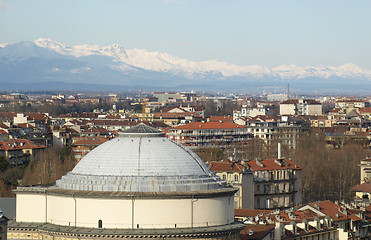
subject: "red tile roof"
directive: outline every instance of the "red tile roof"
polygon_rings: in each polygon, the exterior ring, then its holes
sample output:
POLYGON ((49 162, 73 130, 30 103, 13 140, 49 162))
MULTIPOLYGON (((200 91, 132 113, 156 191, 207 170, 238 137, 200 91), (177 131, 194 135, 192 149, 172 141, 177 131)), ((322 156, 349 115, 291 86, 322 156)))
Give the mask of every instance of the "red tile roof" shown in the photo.
POLYGON ((362 114, 369 113, 371 113, 371 107, 366 107, 364 108, 359 108, 359 112, 362 114))
POLYGON ((241 128, 245 128, 247 127, 243 126, 230 122, 204 122, 206 123, 198 122, 193 122, 188 124, 175 127, 174 129, 184 129, 188 130, 205 129, 232 129, 241 128))
POLYGON ((31 120, 44 121, 48 119, 49 119, 51 118, 44 113, 25 113, 26 116, 28 116, 28 119, 31 120))
POLYGON ((260 214, 268 214, 272 212, 272 210, 268 210, 252 209, 234 209, 235 216, 240 217, 251 217, 256 216, 260 214))
POLYGON ((371 221, 371 205, 369 205, 366 207, 366 211, 365 218, 367 221, 371 221))
POLYGON ((156 112, 154 116, 155 119, 162 119, 160 118, 167 119, 172 118, 176 119, 179 118, 183 118, 187 116, 191 116, 197 118, 201 118, 201 115, 199 113, 195 112, 185 112, 179 113, 161 112, 156 112))
POLYGON ((13 150, 30 149, 45 149, 46 147, 46 146, 34 144, 33 142, 27 139, 10 139, 12 140, 4 141, 0 141, 0 150, 13 150))
POLYGON ((243 170, 247 167, 245 167, 241 164, 237 162, 211 162, 207 164, 211 171, 218 172, 243 172, 243 170))
POLYGON ((73 145, 84 145, 97 146, 104 143, 104 142, 108 141, 108 139, 104 137, 84 137, 82 138, 74 138, 73 141, 73 145))
POLYGON ((22 123, 18 124, 19 129, 20 128, 24 128, 22 129, 27 128, 34 128, 34 126, 30 124, 26 123, 22 123))
POLYGON ((286 169, 290 169, 301 170, 302 168, 292 161, 288 159, 267 159, 265 160, 260 160, 258 164, 257 160, 253 160, 246 162, 242 163, 236 162, 217 162, 215 161, 208 163, 210 170, 217 172, 231 172, 229 171, 238 172, 242 172, 245 167, 249 167, 252 171, 257 171, 286 169))
POLYGON ((9 133, 2 129, 0 129, 0 134, 4 134, 8 135, 9 133))
POLYGON ((317 207, 315 206, 319 206, 319 211, 329 216, 336 221, 341 221, 351 219, 354 221, 358 221, 362 219, 359 217, 349 212, 345 209, 338 205, 330 201, 322 201, 318 202, 315 202, 307 204, 315 208, 317 207))
POLYGON ((210 122, 221 122, 219 121, 226 122, 233 122, 233 116, 210 116, 209 119, 210 122))
POLYGON ((274 225, 260 225, 248 224, 240 233, 240 239, 243 240, 261 240, 271 232, 274 231, 275 227, 274 225))
POLYGON ((288 159, 268 159, 259 161, 255 160, 252 160, 245 163, 248 164, 251 170, 256 171, 270 170, 287 169, 292 169, 301 170, 302 168, 294 162, 288 159))
POLYGON ((62 114, 57 117, 61 118, 97 118, 98 116, 98 114, 96 113, 70 113, 66 114, 62 114))
POLYGON ((360 192, 371 193, 371 181, 368 181, 362 184, 360 184, 352 188, 351 190, 356 192, 360 192))

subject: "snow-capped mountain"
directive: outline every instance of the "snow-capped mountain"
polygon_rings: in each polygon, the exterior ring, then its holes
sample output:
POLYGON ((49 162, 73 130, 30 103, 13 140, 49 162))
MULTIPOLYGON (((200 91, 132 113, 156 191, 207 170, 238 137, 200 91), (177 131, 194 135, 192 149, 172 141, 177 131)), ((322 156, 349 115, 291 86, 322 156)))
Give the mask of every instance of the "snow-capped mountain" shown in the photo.
POLYGON ((164 86, 171 87, 183 85, 204 86, 235 86, 238 90, 241 86, 274 85, 282 81, 299 82, 304 86, 309 86, 310 82, 316 82, 316 87, 325 87, 329 88, 333 86, 334 80, 340 86, 356 80, 369 83, 371 79, 371 71, 350 63, 339 66, 319 67, 308 66, 304 67, 293 65, 283 65, 273 68, 259 65, 245 66, 240 66, 221 61, 213 60, 198 62, 175 57, 167 53, 155 52, 139 49, 127 49, 117 44, 109 46, 87 45, 88 44, 71 46, 49 39, 41 38, 33 42, 22 42, 14 44, 0 43, 0 82, 51 82, 109 84, 131 86, 137 85, 146 86, 164 86))
POLYGON ((92 55, 97 55, 113 57, 115 61, 120 62, 140 68, 153 71, 164 72, 179 72, 203 74, 210 72, 214 72, 221 73, 224 77, 235 76, 253 76, 258 78, 266 76, 273 77, 277 77, 285 79, 315 77, 325 78, 336 77, 344 78, 353 77, 359 77, 371 79, 371 71, 362 69, 356 65, 351 63, 336 67, 301 67, 294 65, 284 65, 271 69, 267 67, 258 65, 248 66, 240 66, 214 60, 199 62, 192 61, 175 57, 167 53, 155 52, 151 52, 140 49, 125 49, 117 44, 101 47, 97 45, 86 45, 69 46, 53 40, 40 38, 34 42, 38 46, 52 50, 64 55, 71 55, 77 57, 92 55))

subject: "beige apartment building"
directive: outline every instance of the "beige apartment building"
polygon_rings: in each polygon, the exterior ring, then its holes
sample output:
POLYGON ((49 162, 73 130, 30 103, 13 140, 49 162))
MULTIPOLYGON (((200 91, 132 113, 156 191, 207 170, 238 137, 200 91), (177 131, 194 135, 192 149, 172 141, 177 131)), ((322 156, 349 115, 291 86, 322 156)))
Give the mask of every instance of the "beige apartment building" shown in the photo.
POLYGON ((311 99, 290 99, 280 103, 280 115, 322 115, 322 107, 321 103, 315 100, 311 99))
POLYGON ((273 209, 282 207, 285 208, 291 207, 300 204, 302 201, 302 184, 301 167, 291 160, 282 158, 276 159, 254 160, 243 162, 212 162, 208 163, 209 168, 228 183, 240 189, 235 195, 235 208, 273 209), (253 198, 253 203, 252 207, 246 207, 246 205, 250 205, 253 198), (252 172, 252 182, 251 180, 251 176, 247 174, 252 172))

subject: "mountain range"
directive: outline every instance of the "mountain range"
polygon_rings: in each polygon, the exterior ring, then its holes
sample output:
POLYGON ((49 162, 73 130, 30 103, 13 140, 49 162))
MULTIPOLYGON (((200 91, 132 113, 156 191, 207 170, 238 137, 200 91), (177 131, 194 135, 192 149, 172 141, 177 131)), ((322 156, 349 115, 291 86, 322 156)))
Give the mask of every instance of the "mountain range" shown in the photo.
POLYGON ((35 90, 48 89, 55 90, 59 89, 70 90, 119 90, 143 88, 149 90, 167 90, 184 89, 230 91, 246 91, 255 92, 263 90, 271 91, 285 88, 288 82, 296 90, 302 92, 311 92, 315 91, 328 93, 349 92, 363 92, 371 90, 371 71, 350 63, 335 67, 314 67, 310 66, 302 67, 294 65, 283 65, 273 68, 259 65, 241 66, 214 60, 197 62, 175 57, 167 53, 149 51, 138 49, 126 49, 117 44, 109 46, 85 45, 70 46, 53 40, 41 38, 33 42, 27 41, 12 44, 0 43, 0 81, 3 90, 35 90))

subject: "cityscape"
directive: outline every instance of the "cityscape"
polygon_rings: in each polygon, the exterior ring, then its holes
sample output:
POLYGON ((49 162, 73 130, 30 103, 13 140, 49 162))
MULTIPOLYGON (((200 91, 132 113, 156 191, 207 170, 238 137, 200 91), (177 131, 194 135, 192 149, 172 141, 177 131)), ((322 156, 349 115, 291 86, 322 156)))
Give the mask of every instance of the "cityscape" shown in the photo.
POLYGON ((86 1, 0 0, 0 239, 19 240, 169 239, 210 240, 371 240, 371 54, 369 25, 371 1, 291 1, 150 0, 144 1, 86 1))

